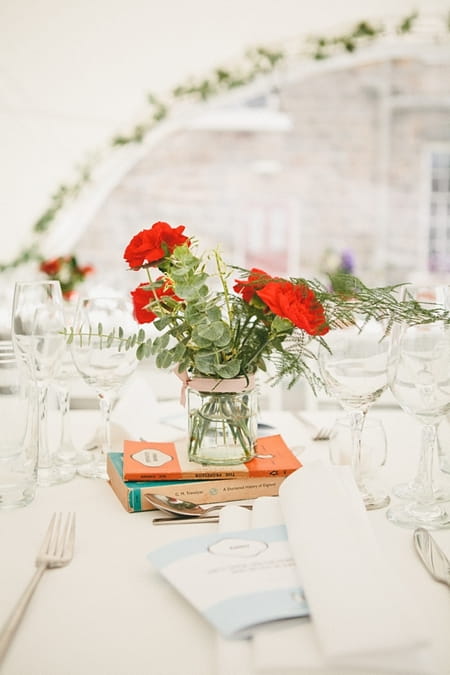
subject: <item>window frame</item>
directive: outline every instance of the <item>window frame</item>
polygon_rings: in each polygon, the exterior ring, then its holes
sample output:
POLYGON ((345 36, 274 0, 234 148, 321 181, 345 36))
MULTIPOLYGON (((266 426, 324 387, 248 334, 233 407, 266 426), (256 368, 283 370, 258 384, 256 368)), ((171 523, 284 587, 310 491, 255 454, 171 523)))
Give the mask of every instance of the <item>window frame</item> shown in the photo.
POLYGON ((421 237, 420 235, 421 244, 419 252, 419 267, 428 274, 433 275, 450 274, 450 143, 433 143, 426 146, 424 154, 423 165, 423 199, 421 237), (448 255, 448 263, 442 268, 437 267, 433 268, 431 260, 432 255, 431 238, 431 234, 434 223, 433 217, 431 212, 433 201, 433 196, 439 194, 444 195, 443 201, 447 211, 446 217, 442 225, 438 226, 438 240, 443 241, 448 255), (446 154, 448 157, 445 180, 447 181, 447 189, 441 192, 433 190, 433 184, 435 177, 433 163, 433 155, 438 153, 441 154, 446 154))

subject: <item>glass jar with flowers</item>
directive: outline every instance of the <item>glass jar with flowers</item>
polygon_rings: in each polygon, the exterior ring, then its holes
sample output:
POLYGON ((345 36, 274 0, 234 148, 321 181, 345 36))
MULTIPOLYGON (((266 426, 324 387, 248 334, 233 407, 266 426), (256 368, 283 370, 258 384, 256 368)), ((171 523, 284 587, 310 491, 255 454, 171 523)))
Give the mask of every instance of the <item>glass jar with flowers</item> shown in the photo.
MULTIPOLYGON (((136 347, 139 359, 154 355, 158 368, 173 368, 182 381, 183 399, 187 391, 189 429, 188 438, 189 459, 206 464, 234 464, 249 461, 255 454, 256 424, 255 373, 267 370, 268 362, 272 363, 275 382, 287 377, 289 387, 301 376, 314 388, 320 384, 313 365, 316 359, 315 343, 326 345, 325 336, 330 329, 374 318, 385 322, 387 333, 394 321, 407 319, 413 323, 426 322, 429 310, 423 310, 412 303, 398 302, 396 287, 368 288, 356 277, 345 273, 345 292, 335 292, 320 282, 297 278, 275 278, 258 269, 246 270, 226 264, 218 250, 198 254, 196 240, 184 234, 185 226, 173 227, 164 222, 158 222, 134 236, 125 249, 124 258, 132 271, 144 270, 148 278, 131 291, 136 319, 142 324, 152 323, 160 335, 148 339, 144 330, 126 343, 125 348, 136 347)), ((121 340, 120 331, 109 339, 121 340)))

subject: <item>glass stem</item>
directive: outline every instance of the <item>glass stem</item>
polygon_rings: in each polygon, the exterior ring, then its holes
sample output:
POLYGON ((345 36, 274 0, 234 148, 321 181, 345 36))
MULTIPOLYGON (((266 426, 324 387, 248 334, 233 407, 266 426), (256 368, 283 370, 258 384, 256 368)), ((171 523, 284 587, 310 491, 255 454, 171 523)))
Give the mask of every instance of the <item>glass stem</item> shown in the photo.
POLYGON ((101 455, 106 456, 107 452, 111 450, 111 429, 110 422, 112 406, 112 402, 109 397, 102 393, 99 394, 100 409, 102 414, 103 422, 103 435, 101 447, 101 455))
POLYGON ((74 458, 75 452, 71 436, 69 423, 70 401, 70 392, 68 387, 62 386, 57 386, 57 397, 61 423, 60 436, 58 450, 58 454, 64 458, 69 460, 74 458))
POLYGON ((433 481, 433 467, 435 451, 437 446, 437 425, 432 424, 428 424, 423 426, 419 461, 417 474, 414 480, 415 490, 415 501, 419 504, 432 504, 435 500, 435 495, 433 481))
POLYGON ((47 384, 41 382, 37 384, 38 404, 38 467, 41 469, 50 469, 52 464, 48 441, 47 415, 48 388, 47 384))
POLYGON ((366 415, 366 411, 357 410, 351 413, 350 417, 352 441, 352 462, 351 462, 353 473, 356 483, 360 489, 365 487, 364 486, 362 467, 362 436, 366 415))

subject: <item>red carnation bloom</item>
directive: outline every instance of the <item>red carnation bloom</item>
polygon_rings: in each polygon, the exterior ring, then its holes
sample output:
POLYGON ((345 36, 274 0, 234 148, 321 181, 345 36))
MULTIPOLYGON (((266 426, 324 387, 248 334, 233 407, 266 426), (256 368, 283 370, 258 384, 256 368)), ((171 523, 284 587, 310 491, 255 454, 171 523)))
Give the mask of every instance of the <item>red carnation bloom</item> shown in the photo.
MULTIPOLYGON (((156 298, 161 300, 164 296, 169 297, 177 301, 182 302, 182 299, 175 295, 171 283, 166 280, 162 285, 152 290, 145 288, 149 284, 146 282, 142 283, 133 291, 131 293, 134 309, 134 315, 139 324, 154 322, 157 315, 146 307, 151 303, 154 302, 156 298)), ((163 280, 162 276, 157 280, 163 280)))
POLYGON ((158 266, 157 263, 172 253, 175 247, 187 243, 189 246, 189 238, 182 234, 185 228, 184 226, 172 227, 167 223, 159 221, 153 225, 150 229, 144 230, 134 236, 126 248, 124 254, 124 258, 132 269, 138 269, 145 263, 152 266, 158 266))
POLYGON ((40 270, 49 276, 53 276, 57 274, 60 270, 63 260, 60 258, 53 259, 41 262, 40 266, 40 270))
POLYGON ((273 278, 265 272, 257 268, 252 268, 247 280, 237 280, 233 288, 234 292, 241 294, 244 301, 248 303, 253 299, 257 290, 264 288, 265 284, 273 278))
POLYGON ((326 334, 329 330, 323 308, 313 291, 308 286, 294 284, 288 281, 273 280, 268 282, 261 290, 257 290, 256 294, 264 301, 272 312, 278 316, 288 319, 296 326, 313 336, 326 334))

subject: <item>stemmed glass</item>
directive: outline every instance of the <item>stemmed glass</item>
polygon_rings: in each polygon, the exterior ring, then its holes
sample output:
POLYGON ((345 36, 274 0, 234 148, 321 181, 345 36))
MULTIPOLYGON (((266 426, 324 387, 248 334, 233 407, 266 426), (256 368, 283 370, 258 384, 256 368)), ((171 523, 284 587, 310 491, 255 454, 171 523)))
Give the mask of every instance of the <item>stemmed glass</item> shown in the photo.
POLYGON ((320 372, 328 393, 335 398, 348 414, 351 428, 352 448, 351 464, 355 480, 362 496, 366 509, 375 509, 385 507, 390 501, 389 495, 380 487, 370 486, 366 478, 363 466, 361 438, 367 412, 369 408, 387 387, 387 361, 388 343, 384 336, 384 326, 374 319, 367 320, 362 319, 360 323, 331 330, 325 338, 329 349, 322 345, 319 347, 318 360, 320 372))
MULTIPOLYGON (((71 464, 75 466, 88 463, 92 459, 92 455, 87 450, 83 449, 78 450, 74 443, 71 432, 70 417, 71 393, 72 383, 80 376, 73 362, 71 350, 70 350, 68 343, 62 359, 62 364, 56 375, 53 387, 57 402, 60 420, 60 429, 59 440, 56 451, 56 461, 71 464)), ((64 300, 63 305, 66 328, 69 330, 73 323, 74 314, 76 306, 72 301, 64 300)))
POLYGON ((15 286, 12 310, 12 339, 18 362, 24 376, 33 383, 37 398, 38 425, 37 430, 38 456, 38 486, 48 486, 67 481, 74 477, 75 471, 71 465, 58 461, 56 455, 50 451, 48 435, 48 420, 47 405, 49 388, 54 380, 61 365, 66 345, 64 329, 63 300, 59 281, 34 281, 32 282, 17 282, 15 286))
POLYGON ((123 385, 134 371, 138 363, 134 348, 125 348, 127 338, 138 332, 139 326, 133 316, 133 308, 131 302, 121 297, 101 297, 80 299, 75 313, 73 329, 74 335, 71 345, 72 356, 76 367, 83 378, 97 392, 103 423, 103 437, 101 447, 91 451, 94 460, 77 468, 78 473, 87 477, 107 479, 106 464, 106 454, 111 451, 111 429, 110 418, 113 405, 123 385))
MULTIPOLYGON (((442 319, 427 324, 410 326, 403 324, 394 326, 390 342, 390 350, 388 368, 388 381, 393 394, 404 411, 413 416, 422 424, 422 440, 417 474, 411 487, 408 501, 400 504, 391 506, 387 513, 388 519, 396 524, 407 527, 423 527, 433 529, 450 526, 450 517, 444 507, 438 503, 439 493, 433 479, 433 464, 437 459, 437 427, 450 410, 450 324, 442 319)), ((450 311, 450 287, 440 286, 419 286, 411 285, 402 290, 401 300, 413 300, 428 308, 440 308, 450 311)))

